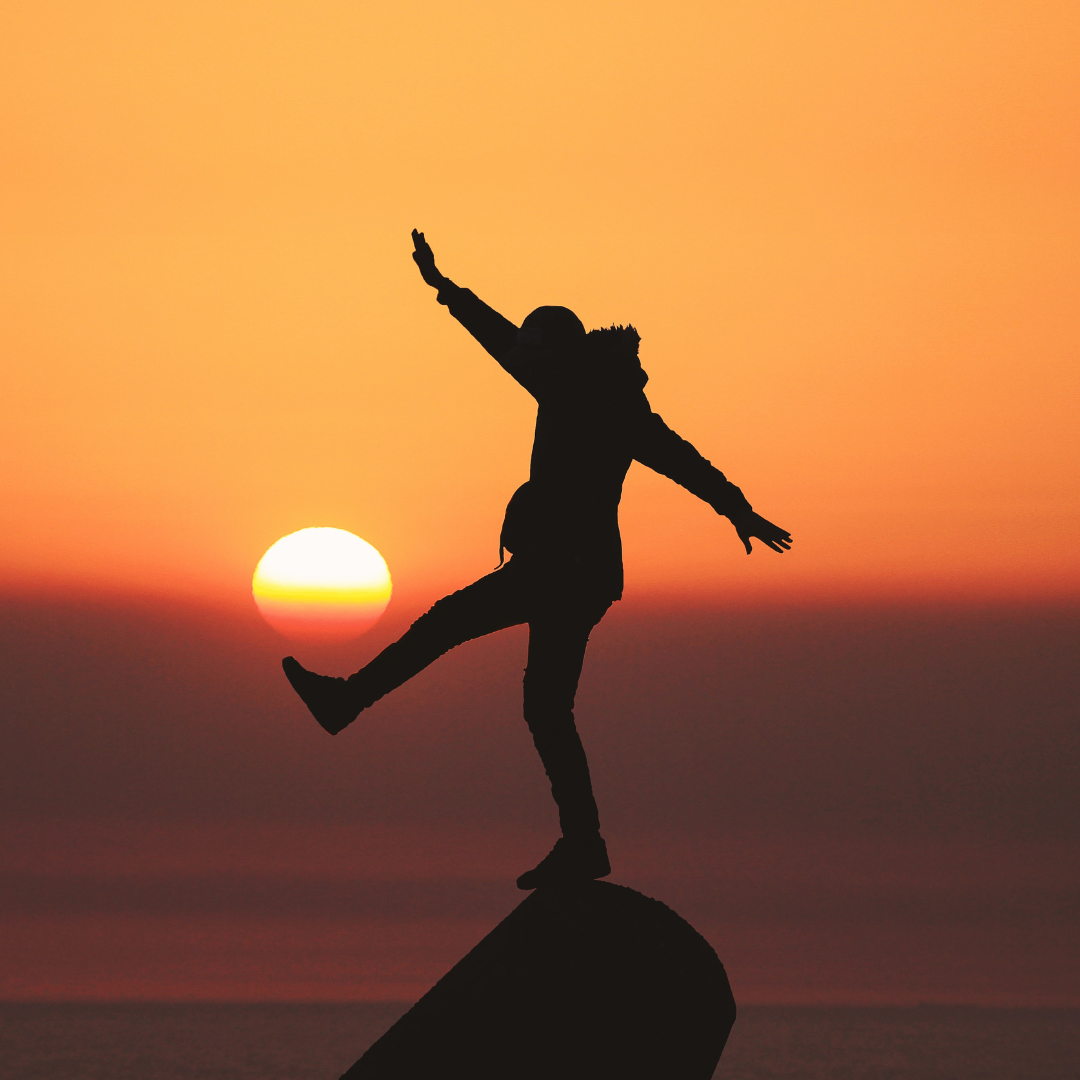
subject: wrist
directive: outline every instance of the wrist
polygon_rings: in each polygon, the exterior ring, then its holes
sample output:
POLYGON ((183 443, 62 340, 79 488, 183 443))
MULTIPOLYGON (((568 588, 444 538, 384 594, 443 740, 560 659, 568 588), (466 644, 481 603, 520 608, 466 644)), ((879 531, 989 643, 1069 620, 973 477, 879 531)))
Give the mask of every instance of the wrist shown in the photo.
POLYGON ((743 520, 753 515, 752 507, 739 488, 731 484, 721 497, 716 500, 711 504, 719 514, 729 517, 732 521, 743 520))
POLYGON ((732 523, 738 526, 752 518, 755 515, 749 503, 744 501, 740 504, 733 505, 729 504, 721 513, 729 518, 732 523))

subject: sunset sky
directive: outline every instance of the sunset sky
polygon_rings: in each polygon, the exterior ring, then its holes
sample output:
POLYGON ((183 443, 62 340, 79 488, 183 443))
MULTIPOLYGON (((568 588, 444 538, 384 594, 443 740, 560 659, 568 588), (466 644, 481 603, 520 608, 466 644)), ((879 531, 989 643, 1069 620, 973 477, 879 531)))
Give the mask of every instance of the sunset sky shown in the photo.
POLYGON ((595 633, 578 712, 605 802, 617 879, 650 891, 696 922, 726 962, 739 1000, 1080 1003, 1076 806, 1080 276, 1080 9, 1067 2, 467 2, 53 3, 0 3, 0 444, 0 629, 8 756, 0 800, 5 829, 3 935, 20 945, 0 974, 0 997, 409 997, 419 993, 518 900, 511 880, 550 844, 551 814, 520 714, 521 631, 463 648, 372 712, 362 729, 329 741, 304 714, 276 667, 289 646, 258 618, 249 592, 255 564, 276 539, 309 526, 346 528, 378 548, 394 576, 394 597, 381 625, 353 649, 309 654, 337 671, 358 666, 435 599, 494 567, 503 505, 526 475, 535 405, 435 302, 409 257, 411 228, 425 230, 441 270, 517 322, 539 304, 566 304, 590 327, 630 322, 638 328, 652 406, 796 539, 792 553, 745 555, 729 524, 673 483, 634 465, 624 491, 627 596, 595 633))

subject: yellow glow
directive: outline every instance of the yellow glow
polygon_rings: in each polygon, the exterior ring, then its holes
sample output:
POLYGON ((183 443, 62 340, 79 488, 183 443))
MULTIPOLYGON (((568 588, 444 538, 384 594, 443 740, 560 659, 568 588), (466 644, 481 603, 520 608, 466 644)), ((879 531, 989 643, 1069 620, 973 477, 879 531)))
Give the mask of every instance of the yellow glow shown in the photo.
POLYGON ((373 546, 346 530, 314 526, 291 534, 274 543, 258 563, 253 577, 252 590, 255 602, 267 622, 285 636, 295 640, 331 642, 347 641, 365 632, 378 620, 390 600, 392 585, 387 563, 373 546))

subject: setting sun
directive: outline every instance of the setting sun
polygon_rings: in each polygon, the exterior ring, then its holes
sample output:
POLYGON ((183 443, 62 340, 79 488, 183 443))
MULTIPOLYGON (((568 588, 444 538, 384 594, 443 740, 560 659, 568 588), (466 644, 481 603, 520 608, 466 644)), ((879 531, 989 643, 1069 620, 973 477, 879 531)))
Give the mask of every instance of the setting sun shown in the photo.
POLYGON ((258 563, 251 588, 260 613, 273 628, 292 640, 329 643, 347 641, 364 633, 378 620, 390 600, 392 585, 387 563, 373 546, 346 530, 316 526, 290 534, 273 544, 258 563))

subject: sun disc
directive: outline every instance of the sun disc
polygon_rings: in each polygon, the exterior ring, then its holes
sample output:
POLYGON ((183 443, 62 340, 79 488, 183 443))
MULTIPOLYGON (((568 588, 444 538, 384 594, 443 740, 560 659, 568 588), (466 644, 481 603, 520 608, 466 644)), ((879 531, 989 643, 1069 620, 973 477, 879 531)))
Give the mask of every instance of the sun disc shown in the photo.
POLYGON ((343 529, 315 526, 289 534, 270 547, 256 566, 252 584, 253 597, 260 612, 272 627, 292 640, 329 643, 348 641, 363 634, 375 624, 390 601, 392 585, 387 564, 378 551, 363 539, 343 529))

